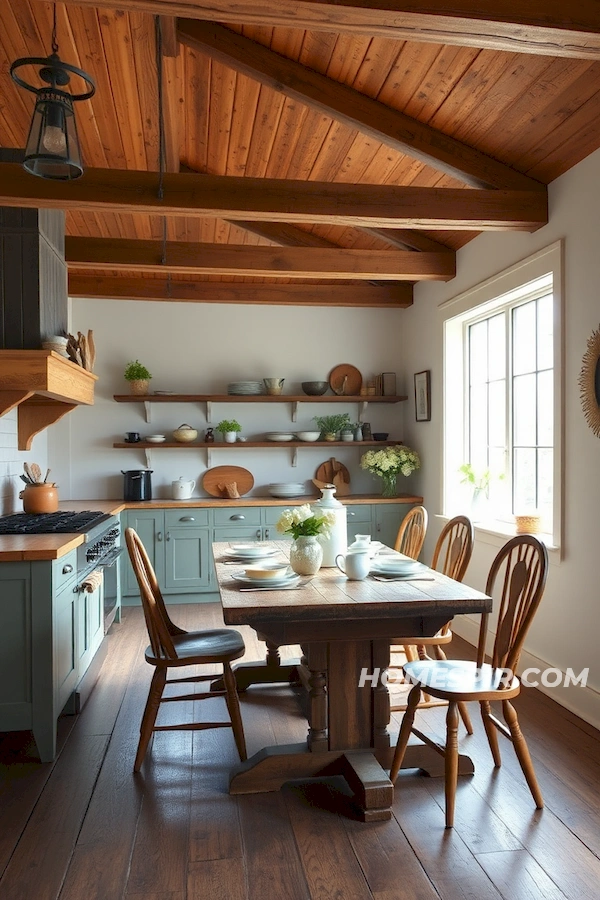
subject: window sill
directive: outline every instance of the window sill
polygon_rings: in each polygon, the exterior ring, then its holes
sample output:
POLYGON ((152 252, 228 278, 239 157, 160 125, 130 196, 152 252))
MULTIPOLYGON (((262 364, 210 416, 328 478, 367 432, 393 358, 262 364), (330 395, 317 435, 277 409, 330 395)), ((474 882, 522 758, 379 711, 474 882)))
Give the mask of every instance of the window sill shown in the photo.
MULTIPOLYGON (((487 544, 501 548, 509 539, 517 534, 514 524, 493 520, 486 522, 474 522, 475 540, 487 544)), ((559 564, 562 557, 561 548, 553 543, 553 535, 546 533, 541 533, 536 536, 545 544, 548 551, 550 563, 559 564)), ((449 517, 444 515, 435 516, 444 522, 449 521, 449 517)))

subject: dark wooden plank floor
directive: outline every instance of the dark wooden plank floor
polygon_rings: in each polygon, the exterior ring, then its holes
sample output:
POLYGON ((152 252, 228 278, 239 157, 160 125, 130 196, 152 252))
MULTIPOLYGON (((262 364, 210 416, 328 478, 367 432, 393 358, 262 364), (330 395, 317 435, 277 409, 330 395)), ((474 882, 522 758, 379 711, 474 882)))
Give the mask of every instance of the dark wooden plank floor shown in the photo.
MULTIPOLYGON (((364 825, 345 813, 348 792, 341 778, 290 784, 279 793, 230 797, 227 792, 228 771, 238 760, 229 730, 196 733, 168 732, 156 735, 139 777, 132 774, 139 724, 151 673, 142 656, 146 638, 141 609, 129 607, 108 636, 108 655, 95 689, 80 716, 60 719, 59 753, 54 764, 38 764, 29 734, 0 735, 0 899, 7 900, 266 900, 538 900, 596 900, 600 895, 600 733, 535 690, 526 689, 517 702, 547 806, 536 812, 510 745, 503 741, 503 767, 494 771, 476 706, 472 710, 476 733, 472 738, 461 732, 461 746, 475 761, 476 775, 459 779, 455 829, 444 830, 443 781, 407 772, 398 781, 392 821, 364 825)), ((303 741, 307 727, 294 691, 284 686, 252 688, 241 699, 249 754, 268 744, 303 741)), ((221 622, 217 605, 188 605, 173 608, 173 617, 186 628, 209 627, 221 622)), ((430 735, 443 736, 445 710, 435 708, 419 712, 420 727, 430 735)), ((265 652, 251 631, 246 631, 247 658, 258 658, 265 652)), ((183 704, 171 704, 163 714, 179 720, 190 713, 183 704)), ((203 716, 218 716, 220 698, 206 702, 203 716)), ((455 637, 452 655, 465 655, 472 650, 455 637)))

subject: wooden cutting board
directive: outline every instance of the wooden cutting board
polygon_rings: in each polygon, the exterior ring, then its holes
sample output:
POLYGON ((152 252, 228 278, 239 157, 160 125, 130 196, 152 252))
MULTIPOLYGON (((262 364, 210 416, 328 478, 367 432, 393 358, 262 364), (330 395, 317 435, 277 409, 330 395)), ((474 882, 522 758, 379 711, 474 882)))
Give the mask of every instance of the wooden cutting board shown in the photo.
POLYGON ((336 487, 336 495, 343 496, 350 494, 350 477, 348 469, 340 462, 333 457, 323 463, 316 469, 315 480, 325 483, 334 484, 336 487))
POLYGON ((252 473, 243 467, 223 465, 211 468, 204 473, 202 480, 202 488, 211 496, 221 498, 226 498, 229 496, 224 486, 235 482, 240 496, 242 496, 250 491, 254 485, 254 479, 252 473))

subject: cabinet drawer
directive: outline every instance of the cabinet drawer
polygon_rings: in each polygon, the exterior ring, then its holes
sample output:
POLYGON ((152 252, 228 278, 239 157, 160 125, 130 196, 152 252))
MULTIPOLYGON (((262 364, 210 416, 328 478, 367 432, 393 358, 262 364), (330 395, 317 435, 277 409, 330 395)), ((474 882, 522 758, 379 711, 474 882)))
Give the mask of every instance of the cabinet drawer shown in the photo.
POLYGON ((222 527, 213 529, 213 542, 246 542, 262 540, 263 536, 262 528, 256 526, 246 525, 247 526, 229 527, 222 527))
POLYGON ((259 526, 261 523, 261 507, 233 508, 229 508, 214 509, 214 522, 215 526, 233 526, 231 527, 254 525, 259 526))
POLYGON ((176 527, 181 529, 186 527, 193 528, 209 525, 209 510, 202 508, 183 508, 181 509, 170 509, 165 511, 165 528, 167 529, 176 527))
POLYGON ((71 581, 76 578, 77 570, 77 551, 73 550, 59 559, 53 561, 52 565, 54 589, 55 593, 60 592, 71 581))

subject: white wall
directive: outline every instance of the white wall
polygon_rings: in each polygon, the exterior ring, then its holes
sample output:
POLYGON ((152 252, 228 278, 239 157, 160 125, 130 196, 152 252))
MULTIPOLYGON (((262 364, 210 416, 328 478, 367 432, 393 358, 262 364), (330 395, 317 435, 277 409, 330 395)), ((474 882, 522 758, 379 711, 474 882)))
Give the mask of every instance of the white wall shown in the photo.
MULTIPOLYGON (((550 223, 534 234, 482 234, 458 253, 457 277, 447 284, 423 283, 417 287, 415 305, 402 316, 402 344, 406 379, 413 372, 429 368, 432 373, 432 421, 418 424, 407 409, 405 439, 420 449, 425 461, 417 483, 431 514, 441 513, 442 482, 442 314, 438 310, 439 304, 490 277, 557 240, 564 239, 565 321, 564 504, 564 559, 552 561, 545 595, 527 641, 524 661, 533 665, 573 668, 577 672, 590 666, 589 688, 556 689, 551 695, 600 727, 600 668, 597 662, 597 640, 600 633, 600 604, 598 570, 598 512, 600 508, 600 442, 587 426, 580 405, 577 380, 587 340, 600 323, 600 254, 598 246, 600 231, 600 150, 553 183, 549 189, 550 223)), ((498 547, 484 542, 479 537, 466 580, 475 587, 484 588, 486 574, 498 547)), ((428 559, 442 524, 432 520, 425 551, 428 559)), ((455 630, 472 639, 476 633, 472 623, 457 620, 455 630)))
MULTIPOLYGON (((206 424, 204 404, 154 404, 151 425, 145 422, 143 405, 116 404, 112 394, 130 392, 122 373, 128 360, 137 358, 153 372, 150 390, 172 390, 187 393, 225 393, 229 380, 285 377, 284 393, 301 394, 301 381, 326 379, 334 365, 348 362, 359 368, 365 380, 377 372, 402 370, 400 338, 403 310, 309 308, 176 303, 72 300, 72 330, 93 329, 97 350, 95 406, 79 408, 51 429, 52 464, 60 469, 61 499, 122 498, 122 470, 145 467, 144 451, 112 448, 113 442, 123 440, 125 431, 138 431, 142 434, 169 433, 184 422, 198 429, 202 437, 206 424)), ((255 478, 254 494, 265 494, 269 482, 289 480, 310 482, 318 465, 334 455, 349 468, 354 492, 381 492, 376 479, 360 469, 360 451, 352 445, 328 451, 326 446, 308 445, 298 451, 298 467, 291 468, 291 450, 283 445, 267 450, 213 449, 212 465, 239 465, 250 470, 255 478)), ((358 419, 358 405, 300 404, 297 424, 291 422, 291 404, 213 404, 213 425, 223 418, 237 418, 247 439, 263 437, 264 432, 315 428, 312 416, 347 410, 354 422, 358 419)), ((199 449, 156 449, 152 455, 154 497, 170 497, 171 481, 182 475, 199 483, 194 496, 204 496, 199 484, 206 467, 206 453, 199 449)), ((403 439, 404 403, 369 405, 367 418, 374 431, 388 431, 392 438, 403 439)), ((407 386, 398 377, 398 393, 407 386)), ((406 490, 412 490, 411 481, 406 479, 406 490)))

